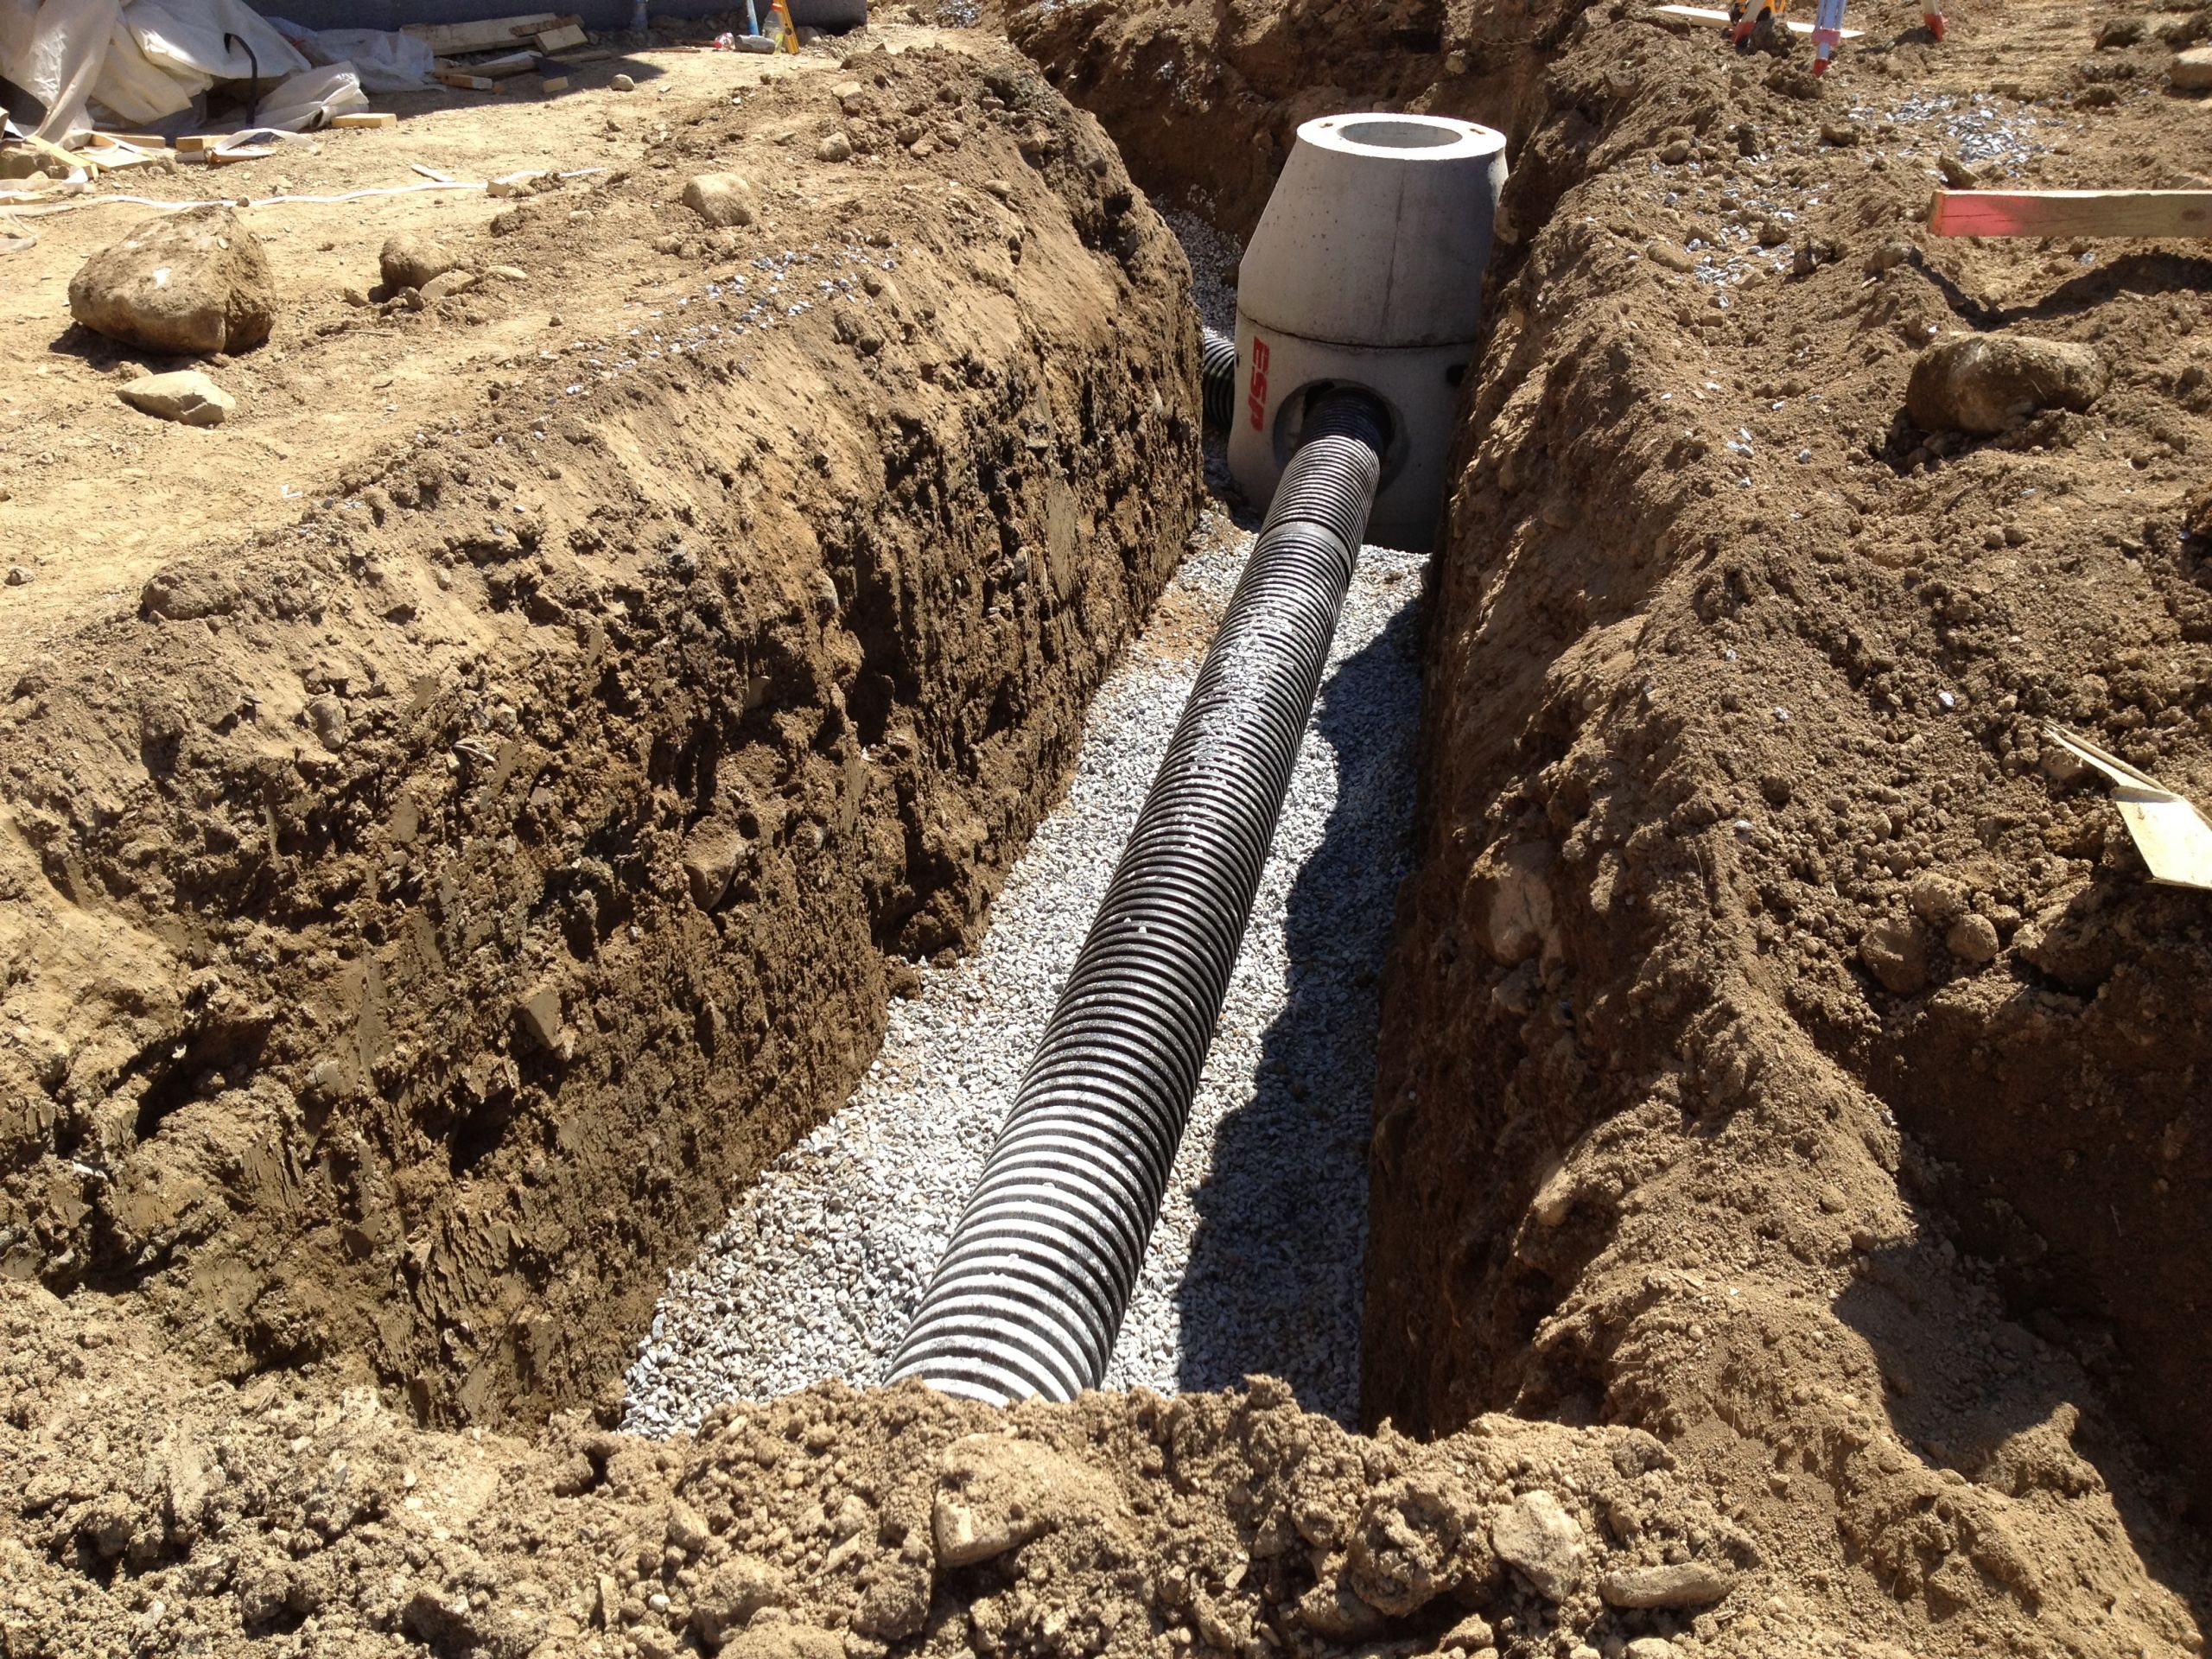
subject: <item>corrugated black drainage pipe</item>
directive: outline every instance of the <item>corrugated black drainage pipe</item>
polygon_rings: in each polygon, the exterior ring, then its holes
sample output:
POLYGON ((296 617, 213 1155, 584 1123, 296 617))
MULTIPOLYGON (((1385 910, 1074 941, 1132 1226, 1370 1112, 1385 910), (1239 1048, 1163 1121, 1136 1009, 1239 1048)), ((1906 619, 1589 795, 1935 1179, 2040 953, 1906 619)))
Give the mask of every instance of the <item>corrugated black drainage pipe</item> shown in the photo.
POLYGON ((1372 503, 1389 433, 1380 405, 1361 393, 1340 391, 1315 407, 1206 658, 1107 893, 980 1179, 890 1369, 893 1381, 914 1376, 947 1392, 1001 1404, 1032 1395, 1065 1401, 1102 1380, 1145 1252, 1246 926, 1372 503))
POLYGON ((1235 338, 1210 327, 1201 328, 1202 353, 1201 373, 1203 416, 1208 425, 1226 429, 1230 424, 1236 395, 1237 357, 1235 338))

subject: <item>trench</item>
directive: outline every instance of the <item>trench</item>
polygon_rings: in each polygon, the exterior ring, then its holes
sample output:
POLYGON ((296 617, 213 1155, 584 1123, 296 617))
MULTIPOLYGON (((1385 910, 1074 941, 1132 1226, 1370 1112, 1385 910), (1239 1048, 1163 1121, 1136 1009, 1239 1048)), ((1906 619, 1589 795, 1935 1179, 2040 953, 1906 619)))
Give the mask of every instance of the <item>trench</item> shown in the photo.
MULTIPOLYGON (((1249 1374, 1281 1378, 1304 1406, 1351 1425, 1357 1421, 1367 1136, 1375 1073, 1379 985, 1398 886, 1409 866, 1424 556, 1363 546, 1215 1036, 1105 1385, 1168 1393, 1231 1388, 1249 1374)), ((1100 900, 1254 539, 1256 522, 1237 505, 1217 435, 1206 446, 1211 497, 1185 560, 1137 639, 1089 706, 1074 777, 1011 870, 977 950, 950 965, 917 964, 918 982, 891 1007, 881 1051, 845 1107, 765 1171, 690 1265, 673 1271, 626 1381, 626 1427, 649 1433, 688 1429, 724 1400, 763 1400, 832 1377, 859 1387, 879 1383, 966 1199, 1100 900)), ((1194 215, 1169 216, 1196 272, 1196 300, 1209 327, 1233 327, 1233 295, 1221 282, 1236 246, 1194 215)))

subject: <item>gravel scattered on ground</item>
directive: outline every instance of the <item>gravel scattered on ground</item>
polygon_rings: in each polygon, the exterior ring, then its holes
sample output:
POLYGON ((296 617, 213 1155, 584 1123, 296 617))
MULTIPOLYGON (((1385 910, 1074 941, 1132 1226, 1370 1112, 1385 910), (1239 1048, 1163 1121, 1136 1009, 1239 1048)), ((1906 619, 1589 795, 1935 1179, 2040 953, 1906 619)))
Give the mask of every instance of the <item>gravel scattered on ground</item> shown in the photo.
MULTIPOLYGON (((1351 1423, 1357 1409, 1366 1171, 1379 972, 1408 854, 1419 683, 1415 639, 1421 556, 1364 549, 1163 1210, 1106 1382, 1166 1391, 1220 1388, 1256 1371, 1283 1376, 1305 1406, 1351 1423)), ((1217 622, 1252 538, 1213 514, 1141 640, 1095 698, 1074 781, 1008 877, 980 950, 950 969, 920 968, 921 995, 892 1006, 883 1051, 849 1104, 769 1169, 690 1266, 674 1274, 627 1381, 627 1427, 663 1433, 690 1427, 721 1400, 766 1398, 830 1376, 862 1385, 879 1382, 1047 1020, 1195 677, 1200 642, 1217 622)))

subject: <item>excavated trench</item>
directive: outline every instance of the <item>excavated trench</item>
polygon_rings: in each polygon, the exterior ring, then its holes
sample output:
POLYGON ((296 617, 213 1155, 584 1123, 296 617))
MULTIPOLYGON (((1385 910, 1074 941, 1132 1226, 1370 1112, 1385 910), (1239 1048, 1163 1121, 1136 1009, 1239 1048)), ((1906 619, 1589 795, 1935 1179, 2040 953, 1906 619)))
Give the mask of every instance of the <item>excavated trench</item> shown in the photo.
MULTIPOLYGON (((930 169, 963 188, 931 218, 825 190, 788 211, 855 281, 754 355, 665 366, 567 425, 518 537, 481 528, 516 504, 486 418, 433 456, 349 481, 375 525, 326 515, 244 576, 185 566, 18 693, 10 746, 10 963, 112 960, 77 1013, 7 1047, 10 1271, 59 1292, 8 1290, 11 1436, 35 1475, 0 1529, 22 1652, 79 1653, 170 1621, 156 1643, 292 1642, 295 1650, 1065 1659, 1334 1655, 2200 1654, 2205 1448, 2184 1400, 2200 1355, 2205 1139, 2194 1122, 2209 960, 2188 895, 2151 891, 2102 798, 2044 758, 2038 722, 2056 716, 2211 798, 2207 516, 2181 458, 2211 438, 2193 257, 2149 248, 2094 269, 1905 234, 1936 153, 1977 143, 2004 177, 2064 184, 2167 130, 2152 96, 2074 101, 2092 39, 2072 7, 2025 3, 2003 46, 1959 25, 1942 55, 1907 37, 1917 9, 1879 1, 1826 86, 1621 9, 1504 0, 1365 14, 1037 5, 1007 20, 1061 94, 1096 110, 1140 187, 1241 233, 1298 118, 1351 103, 1462 115, 1508 130, 1514 177, 1441 548, 1424 570, 1414 842, 1380 985, 1357 1411, 1339 1381, 1230 1390, 1237 1356, 1158 1346, 1126 1390, 1007 1412, 830 1382, 749 1406, 796 1376, 715 1362, 620 1435, 607 1386, 666 1270, 740 1205, 697 1283, 816 1270, 790 1179, 878 1201, 812 1125, 1003 1082, 1020 1019, 982 1022, 989 1061, 899 1072, 897 1044, 947 1047, 1001 965, 978 923, 1005 870, 1008 946, 1101 774, 1080 728, 1197 643, 1211 547, 1170 588, 1198 492, 1196 353, 1183 264, 1092 123, 990 54, 857 67, 859 100, 790 86, 730 121, 848 128, 904 153, 944 109, 967 129, 930 169), (1921 432, 1898 411, 1914 353, 1961 327, 2095 341, 2113 372, 2103 403, 1986 441, 1921 432), (356 736, 286 766, 213 720, 224 631, 351 672, 256 683, 276 715, 339 696, 356 736), (465 668, 374 622, 481 601, 465 668), (99 669, 159 661, 184 709, 146 711, 99 669), (860 282, 880 215, 901 257, 884 292, 860 282), (893 1065, 864 1083, 893 991, 893 1065), (535 1442, 420 1426, 480 1418, 535 1442)), ((1246 1122, 1297 1127, 1302 1064, 1269 1037, 1246 1122)), ((664 235, 676 175, 608 192, 605 217, 664 235)), ((828 1351, 897 1332, 838 1308, 828 1351)), ((549 219, 536 257, 574 251, 549 219)))

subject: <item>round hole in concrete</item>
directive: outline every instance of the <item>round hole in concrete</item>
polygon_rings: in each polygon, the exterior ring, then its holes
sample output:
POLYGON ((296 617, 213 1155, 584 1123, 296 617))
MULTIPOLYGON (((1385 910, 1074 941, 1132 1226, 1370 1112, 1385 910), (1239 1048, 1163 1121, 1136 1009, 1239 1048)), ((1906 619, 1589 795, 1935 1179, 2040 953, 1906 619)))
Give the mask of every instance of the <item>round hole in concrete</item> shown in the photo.
POLYGON ((1339 137, 1352 143, 1384 149, 1420 149, 1453 144, 1460 141, 1464 133, 1444 125, 1383 118, 1351 121, 1338 129, 1339 137))

